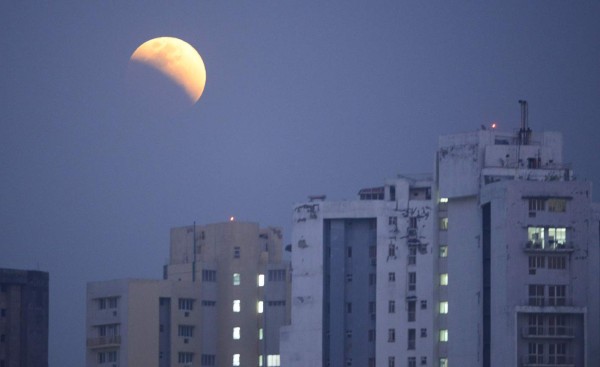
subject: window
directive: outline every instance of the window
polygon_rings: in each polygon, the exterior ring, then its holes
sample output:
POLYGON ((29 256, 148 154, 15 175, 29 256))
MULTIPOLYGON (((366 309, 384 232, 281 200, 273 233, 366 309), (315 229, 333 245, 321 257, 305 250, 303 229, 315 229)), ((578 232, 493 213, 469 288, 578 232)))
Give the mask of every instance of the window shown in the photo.
POLYGON ((549 305, 554 306, 566 306, 566 285, 549 285, 548 288, 548 297, 549 305))
POLYGON ((529 256, 528 263, 529 261, 529 274, 536 274, 536 270, 545 267, 545 258, 544 256, 536 255, 531 255, 533 256, 529 256))
POLYGON ((259 313, 263 313, 263 301, 258 301, 257 304, 257 312, 259 313))
POLYGON ((204 366, 214 366, 215 364, 216 359, 215 355, 209 354, 202 354, 201 357, 201 365, 204 366))
POLYGON ((545 199, 541 198, 529 198, 528 201, 529 206, 529 210, 530 212, 537 211, 544 211, 545 209, 545 199))
POLYGON ((562 256, 549 256, 548 259, 548 269, 566 269, 566 257, 562 256))
POLYGON ((543 249, 545 248, 554 249, 559 248, 566 245, 566 228, 562 227, 528 227, 528 245, 534 248, 539 248, 543 249))
POLYGON ((376 274, 374 273, 370 273, 369 276, 369 285, 375 285, 376 283, 376 274))
POLYGON ((233 366, 240 366, 240 354, 233 354, 232 363, 233 366))
POLYGON ((395 357, 391 356, 389 356, 388 359, 388 367, 395 367, 395 357))
POLYGON ((537 314, 529 314, 528 317, 528 335, 543 335, 543 315, 537 314))
POLYGON ((567 319, 566 315, 562 314, 552 314, 548 316, 548 335, 559 336, 564 336, 569 335, 569 331, 567 328, 567 319))
POLYGON ((440 358, 439 362, 439 367, 448 367, 448 359, 446 358, 440 358))
POLYGON ((98 308, 102 310, 103 309, 113 309, 117 308, 118 298, 119 297, 103 297, 105 298, 101 298, 97 299, 98 303, 98 308))
POLYGON ((233 330, 232 336, 234 340, 239 340, 241 337, 241 332, 240 327, 234 327, 233 330))
POLYGON ((391 282, 395 282, 395 272, 389 272, 388 275, 388 281, 391 282))
POLYGON ((193 337, 194 326, 190 325, 179 325, 178 328, 178 336, 185 337, 193 337))
POLYGON ((425 328, 421 328, 420 331, 420 335, 422 338, 427 337, 427 329, 425 328))
POLYGON ((375 330, 373 329, 369 329, 368 332, 368 341, 370 342, 374 342, 376 337, 375 330))
POLYGON ((117 351, 106 351, 104 352, 99 352, 97 356, 98 363, 100 364, 109 363, 113 363, 117 362, 117 351))
POLYGON ((388 328, 388 342, 392 343, 395 342, 395 330, 394 328, 390 328, 389 330, 388 328))
POLYGON ((346 281, 348 282, 352 282, 353 277, 352 273, 348 273, 347 275, 346 273, 346 281))
POLYGON ((441 199, 440 197, 440 203, 446 203, 448 202, 448 198, 446 198, 442 197, 441 199))
POLYGON ((543 306, 544 304, 544 286, 542 285, 538 285, 530 284, 528 287, 528 296, 529 302, 528 302, 530 306, 543 306))
POLYGON ((565 212, 566 210, 566 199, 556 198, 551 198, 547 200, 547 205, 549 213, 550 212, 565 212))
POLYGON ((349 258, 352 258, 352 247, 350 246, 348 246, 346 250, 347 254, 348 259, 349 258))
POLYGON ((416 357, 408 357, 408 367, 416 367, 416 357))
POLYGON ((440 218, 439 224, 440 230, 444 231, 448 230, 448 218, 446 217, 442 217, 444 218, 440 218))
POLYGON ((392 314, 395 313, 395 302, 394 300, 390 300, 388 303, 388 313, 392 314))
POLYGON ((235 246, 234 248, 233 255, 234 258, 240 258, 241 254, 241 250, 239 246, 235 246))
POLYGON ((417 248, 413 246, 414 247, 409 247, 409 251, 408 260, 407 258, 408 265, 414 265, 416 264, 417 256, 417 248))
POLYGON ((233 300, 233 312, 235 312, 237 313, 241 311, 241 300, 233 300))
POLYGON ((421 300, 420 302, 420 306, 422 310, 426 310, 427 308, 427 300, 421 300))
POLYGON ((394 243, 390 243, 388 247, 388 257, 396 257, 396 247, 394 243))
POLYGON ((202 302, 202 306, 210 306, 208 307, 214 306, 216 305, 216 301, 208 300, 203 300, 202 302))
POLYGON ((443 286, 447 286, 448 284, 448 274, 446 273, 442 273, 444 274, 440 274, 440 285, 443 286))
POLYGON ((417 221, 418 221, 417 217, 409 217, 409 219, 408 228, 415 229, 417 228, 417 221))
POLYGON ((286 305, 286 301, 284 300, 278 300, 276 301, 268 301, 268 306, 284 306, 286 305))
POLYGON ((388 218, 388 224, 391 225, 397 225, 397 217, 395 216, 391 216, 389 217, 388 218))
POLYGON ((421 356, 421 365, 426 365, 427 363, 427 357, 425 356, 421 356))
POLYGON ((376 250, 376 246, 372 245, 370 246, 369 247, 369 256, 371 259, 375 259, 377 251, 376 250))
POLYGON ((233 285, 235 286, 239 286, 241 282, 241 278, 240 273, 234 273, 233 276, 233 285))
POLYGON ((369 304, 369 313, 371 314, 375 314, 376 312, 376 305, 375 301, 370 301, 369 304))
POLYGON ((447 314, 448 312, 448 302, 446 301, 441 301, 439 304, 439 313, 442 314, 447 314))
POLYGON ((193 308, 194 299, 186 298, 179 298, 178 302, 179 306, 179 310, 186 310, 190 311, 194 309, 193 308))
POLYGON ((439 250, 440 251, 439 254, 440 258, 446 258, 448 254, 448 246, 446 245, 440 245, 439 250))
POLYGON ((563 365, 567 364, 567 344, 563 342, 558 343, 550 343, 548 346, 548 363, 552 365, 563 365))
POLYGON ((268 273, 268 280, 271 281, 285 281, 286 279, 286 270, 284 269, 278 269, 276 270, 269 270, 268 273))
POLYGON ((208 282, 216 282, 216 270, 206 270, 206 269, 202 271, 202 280, 208 282))
POLYGON ((407 305, 408 321, 408 322, 412 322, 416 321, 416 301, 411 301, 413 300, 409 301, 408 301, 407 305))
POLYGON ((446 329, 441 329, 439 333, 439 341, 442 342, 447 342, 448 340, 448 330, 446 329))
POLYGON ((414 350, 416 347, 416 329, 408 329, 408 337, 407 341, 408 341, 407 349, 412 350, 414 350))
POLYGON ((371 357, 368 360, 368 367, 376 367, 375 360, 375 358, 371 357))
POLYGON ((353 303, 350 302, 346 303, 346 313, 352 313, 352 304, 353 303))
POLYGON ((416 272, 409 272, 408 275, 408 291, 416 291, 416 272))
POLYGON ((531 342, 529 343, 528 344, 528 363, 531 364, 541 364, 543 363, 544 351, 544 345, 541 343, 531 342))
POLYGON ((566 228, 557 228, 552 227, 548 228, 548 243, 551 248, 555 248, 559 246, 562 246, 566 244, 566 228))
POLYGON ((267 366, 270 367, 279 367, 280 365, 280 355, 267 355, 267 366))
POLYGON ((183 364, 188 364, 193 362, 193 353, 189 352, 179 352, 178 355, 178 363, 183 364))

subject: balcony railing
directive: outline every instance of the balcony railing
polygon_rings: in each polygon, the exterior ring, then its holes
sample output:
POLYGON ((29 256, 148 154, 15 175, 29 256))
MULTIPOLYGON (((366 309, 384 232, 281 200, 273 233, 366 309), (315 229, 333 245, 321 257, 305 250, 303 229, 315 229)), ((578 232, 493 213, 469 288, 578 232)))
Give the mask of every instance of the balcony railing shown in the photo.
POLYGON ((524 250, 527 252, 570 252, 574 251, 574 247, 572 243, 553 243, 548 240, 548 243, 540 242, 527 241, 524 245, 524 250))
POLYGON ((529 356, 525 356, 521 358, 520 366, 525 367, 575 367, 573 356, 565 355, 531 355, 529 356))
POLYGON ((122 336, 119 335, 115 336, 109 336, 90 338, 87 339, 87 346, 91 348, 95 348, 111 346, 117 346, 121 344, 121 337, 122 336))
POLYGON ((564 297, 555 297, 551 298, 547 297, 546 298, 542 297, 529 297, 524 303, 529 306, 546 307, 574 306, 572 298, 564 297))
POLYGON ((546 325, 542 326, 533 326, 523 327, 521 330, 521 335, 526 338, 554 338, 558 339, 569 338, 574 338, 575 334, 573 328, 569 326, 551 326, 546 325))

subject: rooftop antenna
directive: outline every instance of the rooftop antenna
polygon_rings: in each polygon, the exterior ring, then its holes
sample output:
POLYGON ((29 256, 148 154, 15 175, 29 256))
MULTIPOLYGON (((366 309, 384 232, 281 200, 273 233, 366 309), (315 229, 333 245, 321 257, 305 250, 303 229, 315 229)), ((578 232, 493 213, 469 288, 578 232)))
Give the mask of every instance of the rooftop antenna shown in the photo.
POLYGON ((526 100, 518 100, 521 107, 521 127, 519 131, 519 141, 520 145, 528 145, 530 141, 531 131, 528 125, 528 104, 526 100))

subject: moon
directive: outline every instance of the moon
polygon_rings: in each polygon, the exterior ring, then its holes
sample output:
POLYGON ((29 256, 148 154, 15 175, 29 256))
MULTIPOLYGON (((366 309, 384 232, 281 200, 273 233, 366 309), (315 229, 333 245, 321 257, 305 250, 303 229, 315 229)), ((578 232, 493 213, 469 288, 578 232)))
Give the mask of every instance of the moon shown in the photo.
POLYGON ((204 90, 206 79, 206 71, 204 63, 198 52, 188 43, 180 39, 172 37, 158 37, 145 42, 138 47, 130 57, 130 61, 138 62, 154 68, 170 79, 185 91, 192 104, 195 104, 200 98, 204 90))

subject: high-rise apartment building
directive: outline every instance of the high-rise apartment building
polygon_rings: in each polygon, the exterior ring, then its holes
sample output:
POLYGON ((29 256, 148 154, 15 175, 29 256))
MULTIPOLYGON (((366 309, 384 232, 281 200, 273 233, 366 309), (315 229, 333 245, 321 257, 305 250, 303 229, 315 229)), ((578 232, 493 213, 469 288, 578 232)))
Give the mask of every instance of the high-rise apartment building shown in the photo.
POLYGON ((337 202, 314 200, 295 206, 292 239, 292 324, 282 329, 282 357, 285 366, 401 366, 546 367, 550 366, 593 367, 600 359, 600 303, 599 206, 592 203, 591 183, 574 181, 572 170, 562 161, 562 135, 549 132, 534 134, 525 124, 517 133, 503 133, 494 129, 440 137, 433 178, 400 177, 386 181, 383 187, 360 190, 358 200, 337 202))
POLYGON ((432 195, 432 178, 425 176, 403 177, 387 180, 383 186, 359 190, 359 200, 335 202, 325 201, 319 198, 295 207, 292 240, 293 285, 292 290, 292 324, 282 329, 282 350, 284 366, 397 366, 431 364, 437 345, 435 335, 436 282, 435 278, 437 262, 432 247, 434 243, 434 201, 432 195))
POLYGON ((261 229, 256 223, 231 221, 217 224, 187 226, 171 229, 170 262, 164 269, 164 280, 123 280, 88 284, 87 366, 202 366, 280 366, 279 331, 281 326, 289 323, 290 314, 289 291, 289 263, 283 260, 282 235, 278 228, 261 229))
POLYGON ((48 366, 48 323, 49 301, 49 276, 48 272, 8 269, 0 269, 0 367, 39 367, 48 366))

